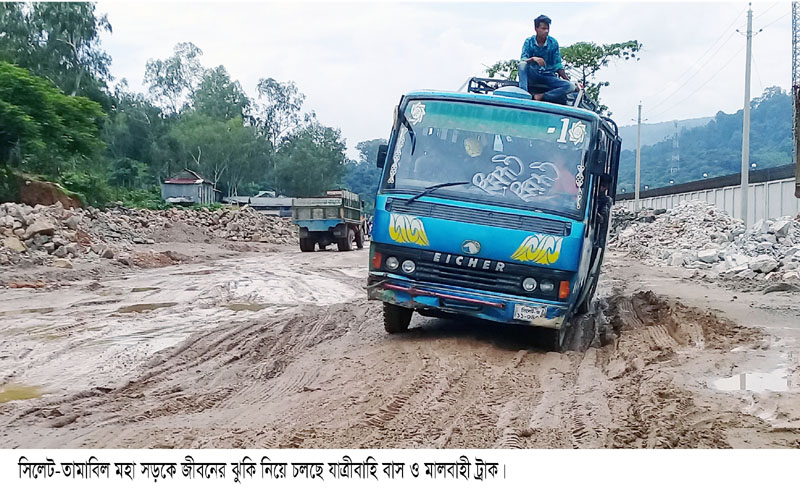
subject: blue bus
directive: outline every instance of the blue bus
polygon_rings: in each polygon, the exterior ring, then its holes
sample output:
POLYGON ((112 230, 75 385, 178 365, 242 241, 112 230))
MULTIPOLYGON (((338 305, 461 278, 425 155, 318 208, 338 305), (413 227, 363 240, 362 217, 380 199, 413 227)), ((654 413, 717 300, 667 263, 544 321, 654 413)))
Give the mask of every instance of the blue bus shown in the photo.
POLYGON ((426 316, 468 316, 542 331, 549 347, 561 351, 566 333, 576 315, 587 313, 596 288, 608 232, 608 214, 603 220, 600 208, 614 198, 621 142, 616 123, 592 110, 591 104, 576 97, 572 106, 533 101, 529 94, 506 81, 472 79, 467 92, 420 91, 404 95, 397 106, 389 142, 379 150, 377 165, 382 171, 376 202, 369 266, 368 299, 383 301, 384 327, 389 334, 407 331, 414 311, 426 316), (602 175, 608 186, 608 195, 599 183, 602 175))

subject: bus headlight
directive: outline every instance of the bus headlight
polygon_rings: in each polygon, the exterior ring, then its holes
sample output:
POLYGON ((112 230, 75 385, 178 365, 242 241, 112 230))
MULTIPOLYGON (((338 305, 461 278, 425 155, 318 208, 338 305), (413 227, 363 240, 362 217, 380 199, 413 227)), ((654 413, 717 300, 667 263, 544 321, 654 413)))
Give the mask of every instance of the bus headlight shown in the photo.
POLYGON ((392 270, 396 270, 399 266, 399 260, 395 257, 391 256, 386 259, 385 264, 387 269, 392 270))
POLYGON ((540 285, 540 289, 543 293, 548 294, 553 292, 555 287, 555 284, 550 280, 543 280, 540 285))
POLYGON ((528 277, 530 278, 525 278, 522 283, 522 286, 525 291, 531 292, 535 290, 537 285, 537 281, 533 278, 528 277))
POLYGON ((411 260, 405 260, 402 264, 402 271, 407 274, 411 274, 415 271, 416 267, 415 263, 411 260))

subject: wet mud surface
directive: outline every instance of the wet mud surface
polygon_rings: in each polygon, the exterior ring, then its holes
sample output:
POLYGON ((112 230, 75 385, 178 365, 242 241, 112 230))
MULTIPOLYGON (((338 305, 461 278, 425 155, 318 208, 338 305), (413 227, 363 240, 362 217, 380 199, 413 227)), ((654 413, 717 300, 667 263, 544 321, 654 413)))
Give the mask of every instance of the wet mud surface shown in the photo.
POLYGON ((800 371, 798 367, 798 294, 738 294, 676 277, 620 255, 609 255, 592 313, 569 335, 565 353, 546 352, 537 346, 536 337, 515 327, 468 321, 425 318, 415 314, 408 334, 388 335, 383 331, 380 304, 365 301, 367 251, 302 253, 286 251, 170 267, 80 283, 48 293, 25 288, 0 290, 0 395, 12 395, 0 400, 0 432, 7 447, 284 448, 703 448, 800 447, 800 371))

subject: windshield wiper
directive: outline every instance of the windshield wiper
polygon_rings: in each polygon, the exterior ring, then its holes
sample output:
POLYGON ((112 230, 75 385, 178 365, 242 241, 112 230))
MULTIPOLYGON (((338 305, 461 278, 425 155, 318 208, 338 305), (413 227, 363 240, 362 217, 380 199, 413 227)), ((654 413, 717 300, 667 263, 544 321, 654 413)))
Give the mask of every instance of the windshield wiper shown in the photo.
POLYGON ((413 201, 435 190, 440 188, 461 185, 468 184, 471 182, 465 181, 459 182, 452 182, 442 183, 426 187, 423 191, 412 197, 407 200, 405 204, 409 204, 413 201))

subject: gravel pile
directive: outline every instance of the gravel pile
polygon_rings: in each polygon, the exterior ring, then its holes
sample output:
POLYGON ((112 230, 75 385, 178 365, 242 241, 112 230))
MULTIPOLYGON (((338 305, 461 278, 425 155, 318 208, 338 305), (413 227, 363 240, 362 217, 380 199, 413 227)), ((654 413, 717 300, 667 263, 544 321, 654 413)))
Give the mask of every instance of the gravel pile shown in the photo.
POLYGON ((748 229, 741 220, 733 218, 709 203, 701 201, 685 201, 668 211, 643 210, 636 214, 614 212, 614 222, 620 217, 620 224, 615 224, 616 234, 612 234, 612 247, 629 252, 651 264, 675 266, 705 271, 709 278, 778 281, 800 283, 800 220, 789 216, 771 220, 761 220, 748 229))
POLYGON ((212 212, 180 209, 157 211, 127 209, 120 207, 104 211, 92 208, 82 209, 66 209, 59 203, 49 206, 6 203, 0 205, 0 265, 13 265, 22 262, 39 265, 49 265, 64 268, 72 268, 72 258, 99 258, 119 261, 124 264, 135 264, 137 256, 131 254, 134 244, 151 244, 170 241, 181 242, 190 230, 194 241, 228 240, 233 241, 253 241, 277 244, 292 244, 298 242, 296 227, 287 219, 261 214, 249 208, 237 209, 223 209, 212 212))

